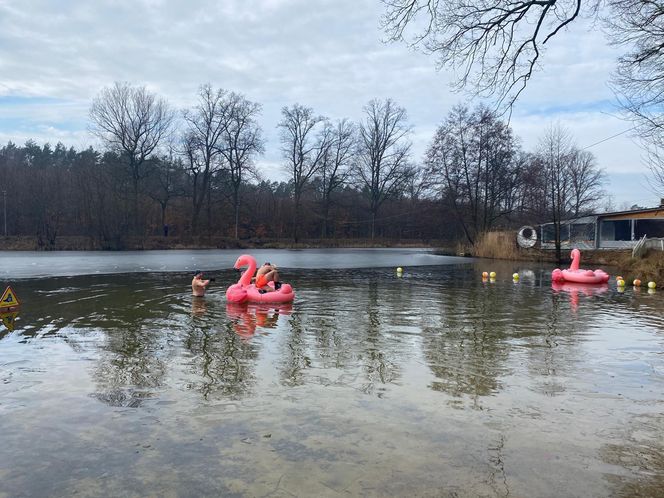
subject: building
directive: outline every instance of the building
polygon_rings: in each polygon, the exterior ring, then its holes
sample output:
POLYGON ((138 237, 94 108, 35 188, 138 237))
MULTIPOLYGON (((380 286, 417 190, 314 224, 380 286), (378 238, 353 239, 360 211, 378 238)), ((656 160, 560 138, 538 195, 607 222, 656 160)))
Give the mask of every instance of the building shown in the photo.
MULTIPOLYGON (((561 248, 598 249, 631 249, 644 237, 648 247, 656 247, 664 250, 664 198, 659 207, 595 214, 561 222, 561 248)), ((555 249, 555 228, 553 223, 548 223, 540 226, 540 244, 542 249, 555 249)))

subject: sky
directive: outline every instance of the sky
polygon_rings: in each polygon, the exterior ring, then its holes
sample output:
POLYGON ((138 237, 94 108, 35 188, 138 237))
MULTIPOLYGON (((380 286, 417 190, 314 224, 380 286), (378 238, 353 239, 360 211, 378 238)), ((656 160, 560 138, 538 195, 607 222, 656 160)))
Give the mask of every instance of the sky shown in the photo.
MULTIPOLYGON (((257 162, 264 177, 274 180, 286 179, 280 155, 277 126, 282 108, 298 102, 330 118, 362 119, 364 105, 373 98, 391 98, 407 110, 415 161, 421 159, 436 129, 456 103, 479 103, 467 94, 452 92, 453 73, 437 69, 435 58, 413 50, 401 43, 387 43, 378 22, 385 6, 376 0, 23 0, 0 0, 0 143, 23 143, 29 139, 78 147, 102 147, 89 131, 88 111, 93 98, 104 87, 120 81, 146 86, 180 110, 194 104, 201 83, 239 92, 264 106, 260 121, 266 138, 266 154, 257 162)), ((636 205, 657 206, 660 198, 649 185, 641 147, 627 131, 633 125, 622 119, 607 82, 620 52, 610 46, 599 27, 583 20, 549 42, 540 68, 512 111, 511 125, 524 150, 533 150, 549 125, 557 123, 569 129, 579 147, 592 151, 609 178, 605 188, 615 209, 636 205)))

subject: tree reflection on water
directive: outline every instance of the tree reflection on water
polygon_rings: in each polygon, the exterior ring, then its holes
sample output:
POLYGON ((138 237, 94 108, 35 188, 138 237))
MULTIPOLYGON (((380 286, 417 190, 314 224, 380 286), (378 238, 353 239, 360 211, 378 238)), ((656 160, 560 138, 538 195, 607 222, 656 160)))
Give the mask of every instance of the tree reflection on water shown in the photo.
MULTIPOLYGON (((296 302, 291 305, 226 304, 221 286, 201 299, 189 296, 188 278, 154 274, 72 278, 25 282, 25 304, 15 330, 0 342, 13 346, 2 366, 10 409, 39 412, 40 382, 53 371, 71 375, 58 385, 66 391, 68 379, 83 378, 84 399, 103 413, 127 415, 140 436, 158 436, 170 442, 158 461, 164 463, 170 451, 186 448, 182 477, 203 443, 209 455, 225 458, 234 470, 233 478, 219 474, 218 482, 233 482, 244 495, 267 494, 286 475, 294 489, 312 473, 342 492, 407 490, 410 485, 419 492, 465 489, 458 482, 449 488, 444 480, 461 472, 470 489, 488 496, 526 495, 539 483, 546 482, 529 495, 604 494, 656 496, 664 484, 661 406, 664 335, 664 302, 646 293, 605 291, 587 294, 576 289, 552 289, 550 281, 536 274, 519 282, 483 282, 465 267, 408 269, 398 279, 392 269, 313 272, 297 274, 296 302), (164 428, 142 428, 144 413, 150 413, 164 428), (220 406, 232 405, 250 417, 228 417, 220 406), (42 371, 33 367, 28 351, 46 365, 42 371), (62 345, 59 359, 48 356, 53 345, 62 345), (396 462, 407 466, 403 473, 391 475, 396 462), (15 378, 26 375, 24 393, 15 378), (562 483, 550 490, 546 479, 562 483), (379 487, 368 475, 381 476, 379 487), (251 488, 259 480, 266 488, 251 488), (181 424, 190 432, 179 435, 181 424)), ((146 457, 136 481, 155 479, 159 466, 146 457)), ((63 431, 52 447, 85 445, 63 431)), ((223 467, 213 459, 195 464, 197 470, 209 464, 213 473, 223 467)), ((72 405, 84 419, 89 406, 72 405)), ((97 438, 107 434, 86 423, 97 438)), ((20 435, 11 417, 3 422, 20 435)), ((19 438, 14 437, 12 450, 19 447, 19 438)))

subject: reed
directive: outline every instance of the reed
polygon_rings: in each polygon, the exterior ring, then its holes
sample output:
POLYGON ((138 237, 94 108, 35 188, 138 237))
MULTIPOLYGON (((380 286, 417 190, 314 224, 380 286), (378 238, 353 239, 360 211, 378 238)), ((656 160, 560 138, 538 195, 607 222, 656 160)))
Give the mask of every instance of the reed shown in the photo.
POLYGON ((521 258, 516 243, 515 231, 492 231, 486 232, 480 235, 474 245, 473 250, 473 254, 477 257, 497 259, 516 260, 521 258))

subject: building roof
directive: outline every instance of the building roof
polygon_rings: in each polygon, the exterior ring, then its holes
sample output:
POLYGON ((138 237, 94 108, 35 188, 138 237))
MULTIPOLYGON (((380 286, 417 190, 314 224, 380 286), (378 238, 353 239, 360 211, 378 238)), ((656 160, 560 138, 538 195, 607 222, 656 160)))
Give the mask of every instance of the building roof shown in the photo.
MULTIPOLYGON (((561 220, 561 223, 568 224, 586 224, 595 223, 598 219, 609 220, 647 219, 659 218, 664 219, 664 205, 653 208, 646 208, 622 211, 607 212, 601 213, 597 213, 586 216, 561 220)), ((541 225, 550 225, 554 222, 549 222, 548 223, 544 223, 541 225)))

